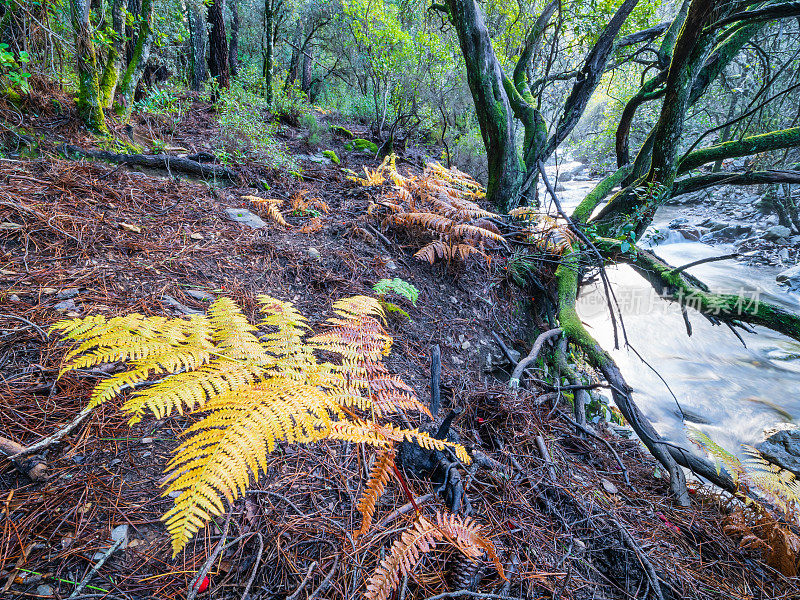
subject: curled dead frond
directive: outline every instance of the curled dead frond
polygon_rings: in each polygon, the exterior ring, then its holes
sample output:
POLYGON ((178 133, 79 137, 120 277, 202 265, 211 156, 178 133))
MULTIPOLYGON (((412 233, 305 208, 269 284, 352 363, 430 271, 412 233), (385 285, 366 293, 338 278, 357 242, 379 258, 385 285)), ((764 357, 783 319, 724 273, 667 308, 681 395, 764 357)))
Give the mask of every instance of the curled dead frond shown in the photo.
POLYGON ((388 600, 396 589, 403 577, 410 575, 425 554, 442 542, 458 550, 471 559, 479 559, 485 552, 493 562, 501 576, 505 578, 502 566, 497 556, 493 545, 484 535, 479 524, 468 517, 462 517, 453 514, 437 512, 435 523, 420 515, 417 519, 392 545, 391 549, 367 582, 367 590, 365 596, 366 600, 388 600))

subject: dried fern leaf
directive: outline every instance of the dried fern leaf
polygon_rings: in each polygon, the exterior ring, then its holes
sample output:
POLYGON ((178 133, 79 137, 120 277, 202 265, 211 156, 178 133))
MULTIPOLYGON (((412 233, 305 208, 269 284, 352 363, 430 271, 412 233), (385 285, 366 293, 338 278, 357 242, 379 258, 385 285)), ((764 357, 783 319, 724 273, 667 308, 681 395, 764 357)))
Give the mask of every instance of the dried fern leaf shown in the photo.
POLYGON ((355 539, 369 531, 376 508, 376 504, 382 495, 386 485, 392 476, 395 465, 395 449, 392 447, 386 450, 379 450, 372 468, 363 494, 357 505, 357 510, 362 514, 362 523, 360 529, 352 534, 355 539))
POLYGON ((271 198, 262 198, 254 196, 242 196, 242 199, 253 203, 257 208, 259 213, 272 221, 284 227, 289 228, 290 226, 283 216, 278 207, 283 202, 281 199, 271 198))

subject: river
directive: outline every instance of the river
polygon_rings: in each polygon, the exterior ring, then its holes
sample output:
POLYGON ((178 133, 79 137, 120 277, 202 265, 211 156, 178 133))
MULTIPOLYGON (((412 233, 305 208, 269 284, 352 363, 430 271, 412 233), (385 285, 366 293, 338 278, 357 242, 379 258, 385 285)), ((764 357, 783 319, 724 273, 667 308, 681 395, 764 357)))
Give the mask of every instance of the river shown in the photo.
MULTIPOLYGON (((657 374, 627 348, 614 349, 613 331, 602 287, 598 284, 583 288, 578 305, 579 313, 598 341, 611 352, 634 391, 636 402, 662 435, 677 443, 686 443, 686 427, 677 403, 689 417, 687 423, 702 430, 727 449, 738 453, 741 444, 753 444, 762 440, 764 430, 781 423, 800 420, 800 343, 761 327, 756 327, 757 335, 741 331, 746 348, 726 326, 714 326, 697 312, 688 310, 694 333, 689 337, 678 305, 661 300, 646 281, 627 265, 608 268, 608 275, 615 288, 630 343, 669 385, 677 401, 657 374)), ((697 265, 687 271, 704 281, 714 291, 740 293, 747 302, 769 301, 800 312, 800 297, 776 285, 775 278, 780 269, 745 265, 734 260, 697 265)), ((734 252, 734 247, 686 241, 678 232, 665 230, 669 221, 680 215, 680 208, 667 206, 658 211, 652 227, 667 232, 666 239, 650 248, 670 264, 678 266, 703 258, 734 252)), ((575 205, 596 183, 569 181, 559 194, 566 209, 575 205)))

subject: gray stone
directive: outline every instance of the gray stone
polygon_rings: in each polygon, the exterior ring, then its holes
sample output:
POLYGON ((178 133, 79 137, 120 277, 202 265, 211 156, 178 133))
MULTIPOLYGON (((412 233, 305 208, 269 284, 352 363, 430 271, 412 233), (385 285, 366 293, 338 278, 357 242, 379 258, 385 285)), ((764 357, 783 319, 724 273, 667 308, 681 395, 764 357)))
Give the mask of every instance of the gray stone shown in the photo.
POLYGON ((789 260, 789 252, 787 248, 783 248, 778 252, 778 257, 784 262, 789 260))
POLYGON ((246 209, 242 208, 235 209, 231 208, 228 208, 224 210, 229 219, 247 226, 251 228, 258 229, 266 227, 267 223, 262 220, 258 215, 246 209))
POLYGON ((755 446, 758 451, 769 461, 791 472, 800 478, 800 429, 794 428, 779 431, 771 435, 764 441, 755 446))
POLYGON ((771 241, 775 241, 784 238, 788 238, 791 234, 791 230, 787 227, 780 225, 776 225, 771 227, 764 233, 762 237, 767 240, 771 241))
POLYGON ((15 294, 13 294, 9 296, 9 301, 13 303, 21 303, 21 301, 20 297, 15 294))
POLYGON ((45 584, 39 584, 36 589, 36 596, 49 597, 54 595, 54 591, 51 585, 45 584))
POLYGON ((313 260, 321 260, 321 255, 319 251, 314 247, 309 247, 306 252, 309 258, 313 260))
POLYGON ((386 264, 386 268, 391 271, 396 271, 398 268, 397 264, 392 260, 389 260, 386 264))
POLYGON ((70 299, 76 297, 79 293, 79 288, 69 288, 58 291, 56 295, 56 299, 63 300, 70 299))
POLYGON ((789 288, 795 290, 800 290, 800 264, 783 271, 776 276, 776 281, 788 285, 789 288))
POLYGON ((191 289, 184 292, 189 296, 199 301, 207 301, 211 302, 215 299, 214 295, 204 291, 191 289))
POLYGON ((202 312, 188 307, 175 299, 171 296, 165 294, 162 298, 162 302, 168 306, 182 313, 187 315, 194 314, 202 314, 202 312))
POLYGON ((609 494, 618 494, 618 489, 613 483, 606 479, 602 477, 601 483, 604 490, 609 494))
POLYGON ((461 349, 464 350, 466 350, 470 349, 471 345, 472 344, 468 341, 464 341, 461 345, 461 349))
POLYGON ((69 299, 58 303, 54 307, 54 309, 59 312, 76 311, 77 307, 73 299, 69 299))
POLYGON ((789 242, 794 245, 800 245, 800 235, 794 235, 789 238, 789 242))

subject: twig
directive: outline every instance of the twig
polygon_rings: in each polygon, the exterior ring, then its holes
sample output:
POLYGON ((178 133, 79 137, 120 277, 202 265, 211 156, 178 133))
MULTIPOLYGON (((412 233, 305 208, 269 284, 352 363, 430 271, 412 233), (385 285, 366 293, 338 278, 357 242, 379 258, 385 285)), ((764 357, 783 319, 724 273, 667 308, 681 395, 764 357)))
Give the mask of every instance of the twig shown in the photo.
POLYGON ((424 600, 442 600, 452 598, 458 598, 462 597, 471 598, 478 600, 523 600, 522 598, 516 597, 511 597, 500 594, 475 592, 467 590, 460 590, 456 591, 443 593, 433 596, 429 596, 424 600))
POLYGON ((73 421, 49 437, 45 438, 10 457, 12 460, 17 461, 27 456, 57 443, 65 436, 80 425, 85 418, 91 413, 93 408, 91 405, 87 405, 75 418, 73 421))
POLYGON ((222 534, 213 552, 207 559, 195 577, 191 580, 187 594, 187 600, 194 600, 199 590, 199 584, 208 573, 212 565, 225 546, 232 516, 232 508, 228 513, 223 529, 222 534))
MULTIPOLYGON (((388 515, 383 519, 378 527, 372 528, 375 530, 381 529, 398 517, 410 511, 414 507, 412 503, 408 502, 388 515)), ((418 507, 427 502, 435 496, 432 492, 415 498, 414 501, 418 507)))
POLYGON ((533 346, 528 356, 520 361, 516 366, 509 381, 509 387, 516 389, 520 386, 522 376, 528 365, 535 361, 545 342, 548 340, 556 337, 562 333, 562 328, 554 328, 539 335, 535 341, 533 346))
POLYGON ((602 442, 613 455, 621 470, 626 484, 629 487, 635 491, 635 489, 630 482, 628 474, 628 471, 620 457, 609 441, 605 439, 592 430, 592 429, 577 422, 565 414, 561 415, 574 426, 590 436, 602 442))
POLYGON ((241 600, 248 600, 248 595, 258 572, 264 549, 264 536, 258 532, 254 532, 258 538, 259 544, 259 550, 254 563, 251 574, 249 578, 244 591, 241 597, 241 600))
POLYGON ((654 568, 644 551, 638 545, 631 535, 622 525, 617 519, 609 515, 610 520, 619 530, 626 544, 638 557, 647 575, 652 590, 657 600, 663 600, 663 597, 660 583, 654 568))
MULTIPOLYGON (((91 579, 99 570, 116 550, 124 543, 128 535, 126 534, 119 537, 119 538, 104 554, 100 559, 92 568, 69 597, 71 599, 75 598, 81 594, 91 579)), ((127 528, 127 525, 123 526, 127 528)))
POLYGON ((305 576, 294 592, 285 599, 288 600, 294 600, 306 586, 310 579, 311 575, 313 571, 317 566, 317 562, 315 561, 310 564, 305 576))
POLYGON ((307 600, 313 600, 321 592, 327 589, 328 585, 336 570, 339 564, 339 556, 338 552, 335 556, 334 563, 332 567, 325 578, 320 584, 312 593, 307 600))
POLYGON ((17 320, 25 323, 34 328, 41 336, 44 342, 48 342, 49 338, 48 334, 39 326, 25 318, 20 316, 8 314, 0 314, 0 318, 5 318, 17 320))
POLYGON ((553 482, 557 482, 557 473, 549 452, 541 435, 537 435, 535 439, 537 447, 541 455, 547 466, 551 478, 553 482))
POLYGON ((511 352, 496 332, 492 331, 492 336, 506 357, 514 367, 517 365, 517 361, 512 357, 511 352))

